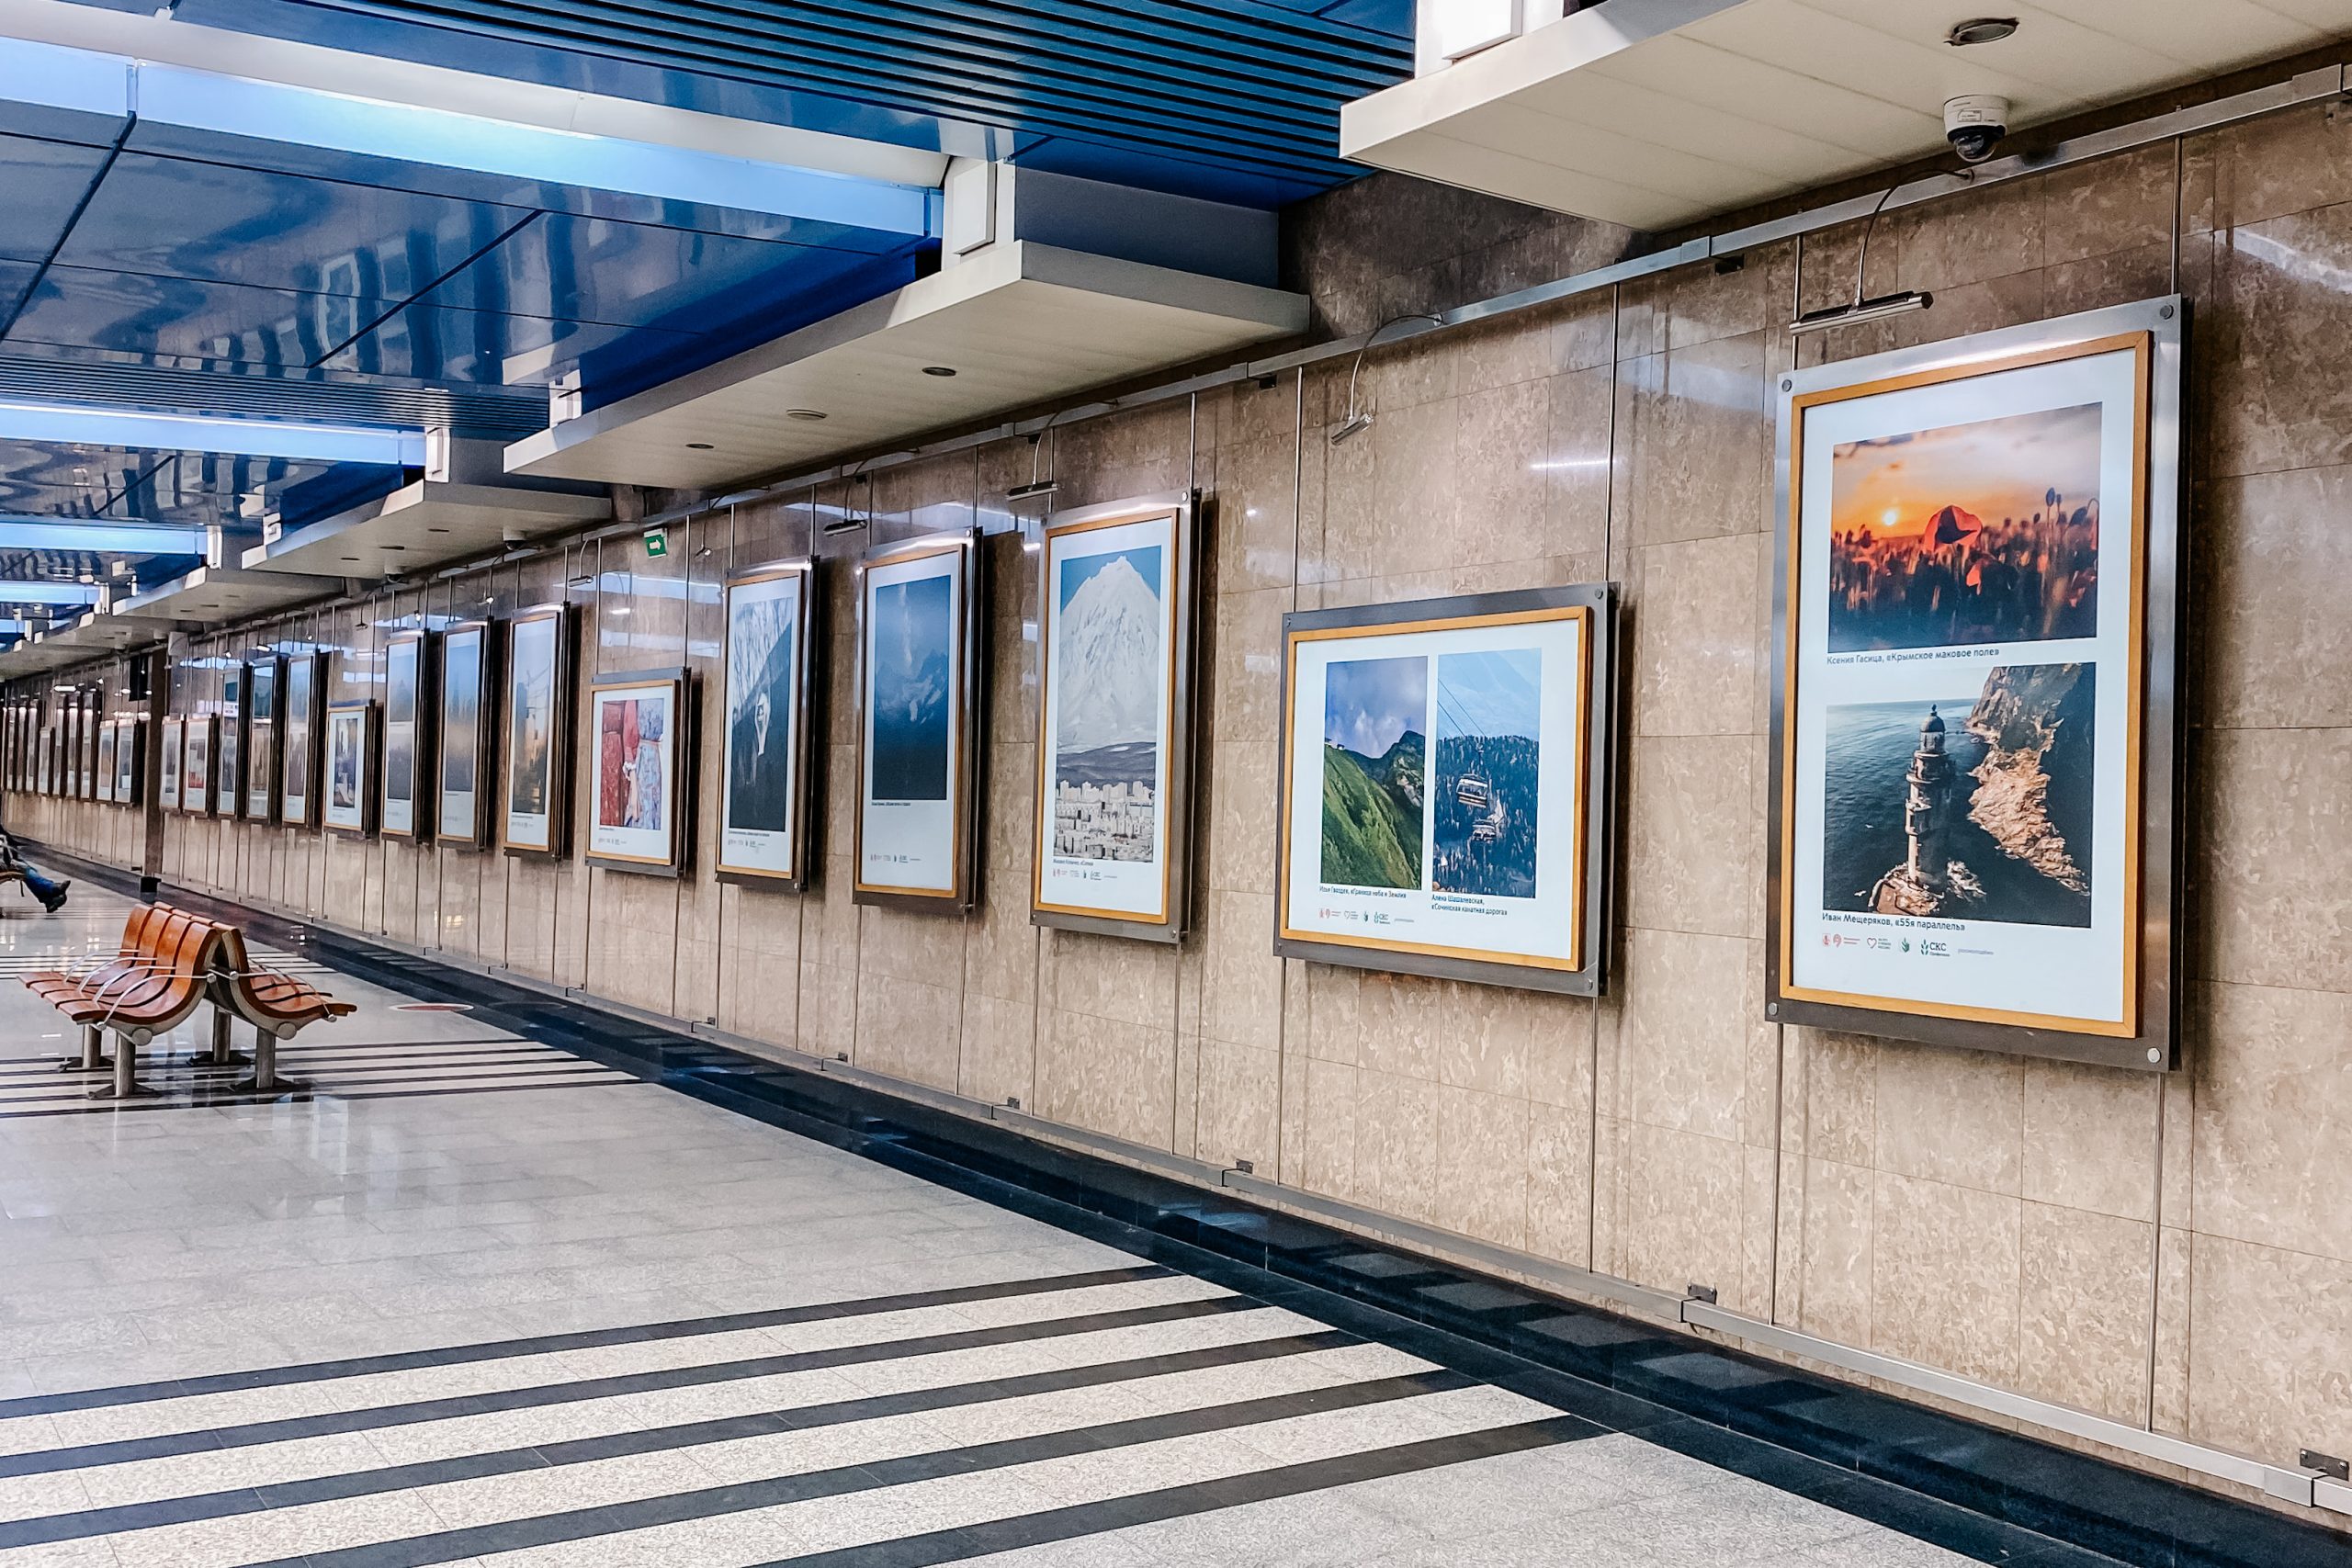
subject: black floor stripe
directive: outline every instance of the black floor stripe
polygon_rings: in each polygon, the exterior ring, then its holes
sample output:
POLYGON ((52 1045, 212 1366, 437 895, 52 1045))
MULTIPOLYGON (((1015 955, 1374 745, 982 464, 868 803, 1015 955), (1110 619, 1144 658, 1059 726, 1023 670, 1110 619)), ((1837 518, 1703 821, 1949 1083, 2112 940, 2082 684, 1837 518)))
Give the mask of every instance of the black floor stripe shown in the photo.
MULTIPOLYGON (((531 1053, 569 1060, 580 1059, 560 1048, 523 1041, 447 1049, 413 1049, 397 1045, 356 1046, 279 1047, 279 1062, 289 1066, 296 1062, 379 1060, 388 1063, 435 1060, 465 1060, 531 1053)), ((46 1059, 40 1066, 0 1068, 0 1089, 31 1086, 61 1071, 80 1072, 85 1069, 62 1066, 67 1060, 79 1061, 79 1051, 46 1059)), ((202 1048, 180 1047, 159 1055, 152 1047, 141 1049, 141 1064, 220 1072, 234 1070, 205 1061, 202 1048)), ((250 1055, 250 1041, 239 1041, 236 1047, 240 1055, 250 1055)), ((105 1054, 110 1057, 114 1047, 109 1040, 105 1054)))
MULTIPOLYGON (((352 1042, 326 1039, 316 1039, 307 1042, 280 1045, 280 1056, 316 1051, 370 1047, 399 1048, 410 1043, 401 1042, 352 1042)), ((54 1066, 63 1056, 79 1056, 78 1039, 41 1056, 0 1057, 0 1068, 54 1066)), ((451 1041, 435 1040, 413 1042, 418 1047, 475 1046, 541 1044, 545 1043, 522 1037, 451 1041)), ((200 1042, 173 1042, 171 1049, 174 1054, 199 1052, 206 1048, 200 1042)), ((240 1051, 250 1047, 249 1036, 238 1043, 240 1051)))
POLYGON ((1144 1417, 950 1450, 544 1515, 254 1564, 250 1568, 411 1568, 890 1487, 1334 1411, 1350 1410, 1476 1384, 1467 1375, 1441 1370, 1144 1417))
POLYGON ((615 1458, 689 1448, 1261 1361, 1362 1343, 1342 1330, 1319 1332, 967 1383, 725 1417, 284 1483, 81 1511, 0 1524, 0 1550, 341 1500, 615 1458))
MULTIPOLYGON (((446 1081, 458 1070, 479 1069, 472 1076, 492 1071, 571 1069, 588 1067, 616 1071, 566 1053, 549 1050, 527 1055, 507 1051, 463 1060, 440 1060, 426 1065, 436 1077, 417 1077, 410 1081, 446 1081)), ((154 1088, 197 1088, 251 1076, 251 1061, 222 1065, 184 1058, 152 1058, 142 1055, 138 1065, 141 1080, 154 1088)), ((415 1072, 416 1063, 365 1058, 280 1062, 281 1072, 305 1080, 372 1077, 415 1072)), ((21 1082, 0 1082, 0 1106, 40 1102, 49 1097, 27 1093, 56 1084, 86 1090, 95 1081, 111 1077, 111 1067, 85 1070, 77 1067, 38 1074, 21 1082)))
MULTIPOLYGON (((613 1082, 636 1081, 614 1069, 579 1058, 565 1057, 541 1064, 485 1065, 478 1070, 418 1075, 398 1079, 401 1084, 488 1083, 507 1079, 535 1079, 554 1077, 613 1082)), ((304 1088, 317 1093, 332 1093, 336 1084, 355 1082, 372 1089, 381 1082, 381 1071, 341 1071, 332 1068, 307 1068, 297 1073, 290 1064, 286 1072, 304 1088)), ((139 1075, 141 1085, 165 1097, 211 1088, 218 1079, 192 1079, 142 1067, 139 1075)), ((63 1085, 58 1093, 0 1098, 0 1108, 69 1102, 87 1102, 91 1093, 86 1080, 63 1085)))
POLYGON ((207 1394, 222 1393, 670 1339, 695 1337, 1028 1296, 1168 1278, 1175 1272, 1162 1265, 1142 1264, 1112 1269, 690 1318, 236 1371, 0 1400, 0 1419, 78 1411, 207 1394))
MULTIPOLYGON (((771 1561, 756 1568, 922 1568, 1043 1544, 1546 1447, 1599 1435, 1602 1429, 1577 1417, 1564 1416, 1503 1427, 1411 1443, 879 1542, 771 1561)), ((1367 1542, 1366 1551, 1382 1551, 1384 1543, 1367 1542)))
POLYGON ((579 1380, 98 1443, 81 1447, 0 1455, 0 1477, 59 1472, 95 1466, 452 1419, 458 1417, 818 1370, 901 1359, 1173 1322, 1254 1308, 1261 1304, 1247 1297, 1226 1296, 872 1343, 579 1380))
POLYGON ((184 1111, 283 1104, 310 1104, 324 1099, 339 1102, 499 1093, 518 1093, 552 1090, 574 1091, 612 1087, 652 1087, 643 1079, 626 1077, 582 1077, 567 1081, 534 1083, 489 1082, 479 1088, 354 1092, 310 1092, 296 1089, 275 1095, 225 1094, 195 1098, 162 1098, 119 1102, 103 1100, 80 1105, 21 1111, 0 1111, 0 1121, 161 1111, 184 1111))

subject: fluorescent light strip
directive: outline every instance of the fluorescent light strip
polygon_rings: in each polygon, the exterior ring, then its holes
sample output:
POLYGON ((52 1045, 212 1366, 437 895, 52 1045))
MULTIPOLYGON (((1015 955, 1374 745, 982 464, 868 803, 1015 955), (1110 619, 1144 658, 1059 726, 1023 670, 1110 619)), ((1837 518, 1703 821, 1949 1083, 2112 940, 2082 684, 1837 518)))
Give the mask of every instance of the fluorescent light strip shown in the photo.
POLYGON ((424 463, 424 433, 420 429, 327 425, 279 421, 163 413, 92 405, 0 401, 0 437, 77 445, 275 457, 294 461, 360 463, 417 468, 424 463))
POLYGON ((939 232, 941 154, 560 90, 555 97, 529 84, 167 22, 110 15, 102 25, 74 14, 79 7, 0 0, 0 30, 13 35, 0 64, 0 98, 119 118, 133 111, 146 122, 510 177, 820 221, 917 237, 939 232), (721 151, 728 144, 792 152, 846 166, 844 173, 721 151), (522 102, 541 122, 444 106, 450 101, 485 107, 522 102), (343 82, 405 87, 409 98, 368 97, 339 90, 343 82), (583 123, 667 132, 665 141, 571 129, 583 123), (119 43, 126 33, 140 47, 137 59, 89 42, 119 43), (257 79, 256 56, 289 80, 257 79), (905 182, 874 178, 866 170, 884 167, 905 182))
POLYGON ((40 516, 0 514, 0 548, 162 555, 204 555, 207 542, 206 530, 116 524, 40 516))

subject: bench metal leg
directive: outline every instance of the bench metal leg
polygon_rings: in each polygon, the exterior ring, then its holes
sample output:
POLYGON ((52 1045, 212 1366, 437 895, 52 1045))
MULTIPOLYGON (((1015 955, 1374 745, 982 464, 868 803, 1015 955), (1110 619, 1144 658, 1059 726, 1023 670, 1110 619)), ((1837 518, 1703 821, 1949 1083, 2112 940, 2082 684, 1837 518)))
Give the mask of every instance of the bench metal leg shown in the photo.
POLYGON ((60 1070, 67 1072, 92 1072, 105 1070, 110 1064, 103 1053, 103 1027, 95 1023, 81 1026, 80 1056, 67 1058, 60 1063, 60 1070))
POLYGON ((227 1009, 215 1005, 212 1014, 210 1043, 208 1053, 200 1059, 206 1065, 220 1066, 238 1065, 244 1060, 234 1052, 231 1033, 233 1016, 227 1009))
POLYGON ((137 1047, 130 1032, 118 1031, 111 1084, 93 1090, 90 1099, 123 1100, 151 1097, 156 1092, 139 1083, 136 1077, 137 1047))
POLYGON ((285 1093, 299 1090, 302 1086, 278 1077, 277 1073, 277 1037, 266 1028, 256 1024, 253 1059, 254 1076, 237 1085, 240 1091, 266 1094, 285 1093))

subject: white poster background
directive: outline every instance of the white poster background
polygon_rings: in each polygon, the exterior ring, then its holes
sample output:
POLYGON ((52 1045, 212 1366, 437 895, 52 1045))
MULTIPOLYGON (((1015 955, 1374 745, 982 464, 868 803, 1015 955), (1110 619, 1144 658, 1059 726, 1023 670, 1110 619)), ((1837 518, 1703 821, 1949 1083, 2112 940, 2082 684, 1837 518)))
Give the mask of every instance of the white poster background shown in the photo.
POLYGON ((677 731, 679 718, 674 686, 667 681, 639 685, 617 685, 596 688, 592 706, 591 852, 666 865, 673 862, 671 824, 683 805, 678 796, 677 731), (603 716, 608 706, 644 700, 657 704, 662 718, 662 734, 655 748, 662 794, 660 825, 649 829, 605 825, 603 819, 602 782, 605 776, 606 735, 603 716))
POLYGON ((720 864, 726 868, 788 875, 795 863, 794 841, 799 824, 799 781, 797 774, 804 738, 798 729, 808 717, 796 702, 803 673, 797 669, 803 574, 794 570, 770 579, 729 586, 726 600, 728 664, 726 699, 722 713, 727 728, 722 752, 720 864), (734 632, 738 614, 763 604, 777 604, 776 637, 793 662, 787 670, 786 713, 771 715, 769 734, 785 741, 783 751, 772 763, 786 770, 785 823, 775 829, 735 827, 735 724, 758 669, 739 668, 734 632))
POLYGON ((190 720, 186 746, 184 808, 191 814, 209 814, 211 808, 212 744, 215 728, 214 721, 208 716, 190 720))
POLYGON ((1577 795, 1586 764, 1578 704, 1589 673, 1582 619, 1570 612, 1551 612, 1553 617, 1430 631, 1299 638, 1296 644, 1293 696, 1284 935, 1310 940, 1325 937, 1500 962, 1529 961, 1566 968, 1576 961, 1583 890, 1577 795), (1438 892, 1431 889, 1439 682, 1436 660, 1447 654, 1525 649, 1540 654, 1536 890, 1533 898, 1438 892), (1404 657, 1431 660, 1422 731, 1425 748, 1420 886, 1408 889, 1358 887, 1321 883, 1321 827, 1328 671, 1333 663, 1404 657))
POLYGON ((354 830, 365 829, 365 804, 373 781, 368 775, 368 713, 363 708, 345 711, 330 709, 327 718, 325 776, 322 779, 322 821, 328 827, 354 830), (338 757, 348 756, 352 761, 356 785, 348 804, 338 804, 334 788, 338 757))
POLYGON ((1067 532, 1048 537, 1042 646, 1046 649, 1043 732, 1048 745, 1040 794, 1038 897, 1040 903, 1059 908, 1161 919, 1166 919, 1168 767, 1173 739, 1170 694, 1170 661, 1173 657, 1177 558, 1175 517, 1170 514, 1112 526, 1067 532), (1118 861, 1059 853, 1055 849, 1062 699, 1071 684, 1059 639, 1063 625, 1060 588, 1065 563, 1156 547, 1159 549, 1158 643, 1152 675, 1156 746, 1152 788, 1153 852, 1148 860, 1118 861))
POLYGON ((186 721, 178 717, 166 720, 163 733, 164 755, 162 761, 160 784, 162 809, 177 810, 181 798, 183 759, 186 738, 186 721))
POLYGON ((514 848, 542 851, 551 850, 553 795, 559 782, 555 749, 563 743, 556 720, 562 696, 557 689, 560 619, 552 615, 515 621, 509 629, 508 680, 510 691, 505 790, 508 797, 503 842, 514 848), (536 706, 542 712, 548 738, 547 771, 548 811, 533 812, 515 809, 521 785, 522 747, 530 710, 536 706))
POLYGON ((309 824, 313 750, 311 727, 314 709, 316 665, 309 657, 289 660, 285 679, 287 694, 285 755, 282 770, 281 815, 285 824, 300 826, 309 824))
MULTIPOLYGON (((2137 446, 2137 356, 2128 349, 1815 406, 1804 413, 1797 580, 1801 591, 1795 705, 1789 719, 1794 778, 1792 855, 1784 874, 1792 893, 1790 987, 1851 996, 2116 1024, 2125 1021, 2125 949, 2139 937, 2126 903, 2126 850, 2135 828, 2127 763, 2132 712, 2137 446), (2095 665, 2091 926, 2081 928, 1824 910, 1826 713, 1833 705, 1928 701, 1979 689, 1993 668, 2082 662, 2095 665), (1830 570, 1831 454, 1842 443, 2098 402, 2101 407, 2096 637, 1979 646, 1829 653, 1826 588, 1830 570)), ((1901 815, 1902 779, 1890 779, 1890 810, 1901 815)), ((1964 728, 1966 711, 1945 716, 1953 731, 1964 728)))
POLYGON ((443 675, 440 691, 442 747, 437 761, 438 789, 437 832, 441 837, 469 841, 476 836, 478 794, 487 756, 483 674, 487 651, 485 633, 476 629, 446 634, 443 644, 443 675), (460 789, 452 786, 453 770, 462 761, 471 763, 467 773, 474 787, 460 789), (469 696, 473 702, 470 723, 455 724, 457 702, 469 696))
POLYGON ((861 694, 860 863, 856 876, 861 886, 952 895, 956 884, 958 802, 971 784, 962 776, 964 662, 963 547, 955 547, 914 558, 869 568, 865 575, 861 659, 866 690, 861 694), (948 653, 947 704, 947 797, 944 800, 877 800, 874 792, 876 595, 885 586, 942 577, 948 582, 944 635, 948 653))
POLYGON ((413 638, 390 644, 387 650, 387 700, 384 739, 384 791, 380 826, 388 832, 404 834, 413 833, 415 794, 419 780, 420 711, 423 698, 421 688, 421 640, 413 638), (407 794, 394 795, 391 760, 405 749, 409 763, 407 794))

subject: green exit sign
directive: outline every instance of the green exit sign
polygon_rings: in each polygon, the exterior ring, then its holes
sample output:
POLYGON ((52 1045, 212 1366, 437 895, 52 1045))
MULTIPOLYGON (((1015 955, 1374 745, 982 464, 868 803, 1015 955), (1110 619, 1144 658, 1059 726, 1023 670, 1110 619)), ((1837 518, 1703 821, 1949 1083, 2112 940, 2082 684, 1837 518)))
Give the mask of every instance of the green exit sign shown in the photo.
POLYGON ((666 529, 657 528, 647 531, 643 536, 646 551, 650 558, 661 558, 666 556, 668 545, 666 529))

